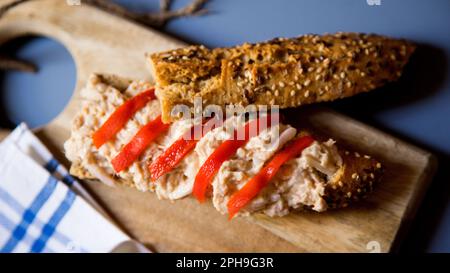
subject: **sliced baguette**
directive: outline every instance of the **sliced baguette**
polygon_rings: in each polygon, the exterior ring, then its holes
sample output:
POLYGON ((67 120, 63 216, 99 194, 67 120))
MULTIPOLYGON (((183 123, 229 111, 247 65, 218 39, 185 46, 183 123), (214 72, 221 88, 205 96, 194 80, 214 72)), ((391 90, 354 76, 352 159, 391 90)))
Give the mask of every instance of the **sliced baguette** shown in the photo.
POLYGON ((163 122, 169 122, 177 118, 171 115, 172 108, 179 104, 192 106, 195 97, 201 97, 204 105, 215 104, 222 106, 234 104, 278 105, 282 108, 292 107, 342 98, 369 91, 396 80, 401 76, 402 70, 416 46, 406 41, 381 36, 355 33, 338 33, 323 35, 306 35, 290 39, 276 39, 266 42, 254 44, 246 44, 230 48, 207 49, 203 46, 194 46, 148 55, 149 60, 156 80, 157 94, 161 102, 163 122))
MULTIPOLYGON (((102 173, 108 175, 108 180, 114 182, 106 184, 120 184, 132 187, 136 187, 136 182, 131 179, 124 179, 119 176, 112 173, 110 169, 101 169, 108 164, 106 159, 97 157, 97 161, 86 161, 91 155, 97 152, 91 141, 75 141, 78 139, 83 139, 88 140, 100 124, 92 124, 88 122, 90 113, 98 112, 98 109, 94 111, 93 108, 99 105, 96 100, 92 100, 86 92, 100 94, 104 98, 108 98, 108 92, 117 92, 124 93, 129 87, 133 83, 136 89, 136 82, 116 76, 106 75, 93 75, 90 80, 82 96, 83 102, 80 111, 75 117, 71 137, 65 144, 66 151, 83 150, 89 153, 78 156, 72 154, 67 157, 72 160, 72 165, 70 169, 71 174, 82 179, 97 180, 103 180, 88 169, 93 169, 92 165, 102 173), (90 162, 89 167, 84 163, 90 162), (81 120, 84 124, 78 124, 81 120), (77 142, 77 146, 73 147, 77 142)), ((374 159, 362 154, 347 151, 338 147, 339 153, 342 159, 342 166, 336 173, 331 180, 326 183, 324 196, 328 208, 333 208, 346 207, 350 202, 358 200, 362 198, 372 191, 373 187, 380 179, 382 172, 381 164, 374 159)), ((314 136, 318 141, 327 140, 329 137, 319 136, 314 136)), ((140 85, 144 86, 148 83, 140 82, 140 85)))

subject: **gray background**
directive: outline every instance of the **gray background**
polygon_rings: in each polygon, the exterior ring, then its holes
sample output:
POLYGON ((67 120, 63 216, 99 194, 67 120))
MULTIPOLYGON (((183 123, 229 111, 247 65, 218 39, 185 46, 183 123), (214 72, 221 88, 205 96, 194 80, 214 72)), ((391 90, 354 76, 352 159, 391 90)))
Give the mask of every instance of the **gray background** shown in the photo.
MULTIPOLYGON (((163 30, 190 43, 201 43, 210 47, 229 46, 246 42, 254 42, 281 36, 289 37, 307 33, 318 33, 342 31, 370 32, 411 39, 421 45, 401 81, 371 93, 327 104, 335 109, 429 150, 437 154, 441 163, 438 173, 414 222, 412 228, 402 246, 401 251, 412 252, 419 251, 450 252, 450 205, 449 200, 450 184, 450 91, 448 66, 450 53, 450 0, 381 0, 380 6, 369 6, 366 0, 242 0, 212 0, 207 6, 211 13, 207 16, 181 19, 172 22, 163 30)), ((59 113, 70 98, 75 82, 75 68, 69 53, 57 42, 42 38, 20 40, 9 44, 2 49, 35 62, 40 66, 40 72, 35 75, 13 72, 3 73, 0 78, 0 124, 4 127, 11 127, 23 120, 35 127, 43 125, 59 113)), ((138 10, 156 10, 159 4, 158 0, 116 1, 138 10)), ((175 8, 183 6, 189 0, 179 0, 174 3, 175 8)))

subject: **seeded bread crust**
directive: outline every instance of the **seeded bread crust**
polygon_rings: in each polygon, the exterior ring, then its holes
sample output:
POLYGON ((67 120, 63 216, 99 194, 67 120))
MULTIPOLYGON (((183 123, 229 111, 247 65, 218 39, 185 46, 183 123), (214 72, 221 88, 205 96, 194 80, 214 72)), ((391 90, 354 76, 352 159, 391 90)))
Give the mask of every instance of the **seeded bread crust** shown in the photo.
POLYGON ((193 105, 194 97, 201 97, 204 105, 213 104, 223 106, 230 104, 278 105, 282 108, 292 107, 319 102, 328 101, 351 96, 377 88, 400 77, 404 66, 415 49, 414 45, 406 41, 370 34, 346 33, 322 35, 306 35, 290 39, 279 38, 256 44, 244 44, 238 47, 209 49, 202 46, 194 46, 153 54, 148 56, 157 83, 157 95, 161 101, 163 122, 169 122, 176 118, 171 116, 171 110, 176 104, 193 105))
MULTIPOLYGON (((378 161, 369 155, 362 153, 346 149, 337 141, 338 152, 342 160, 342 165, 339 170, 336 171, 335 175, 328 180, 326 184, 324 196, 323 197, 327 203, 328 209, 332 209, 345 208, 350 204, 366 198, 374 189, 381 180, 384 172, 384 166, 378 161)), ((317 134, 313 131, 309 129, 305 129, 300 132, 299 136, 311 135, 316 140, 320 142, 326 142, 330 137, 322 134, 317 134)))
POLYGON ((381 179, 383 172, 383 167, 381 163, 367 155, 364 155, 354 152, 339 150, 340 155, 343 160, 343 165, 331 180, 326 185, 324 198, 326 201, 330 209, 346 207, 351 203, 366 198, 369 193, 373 191, 375 185, 378 184, 381 179))

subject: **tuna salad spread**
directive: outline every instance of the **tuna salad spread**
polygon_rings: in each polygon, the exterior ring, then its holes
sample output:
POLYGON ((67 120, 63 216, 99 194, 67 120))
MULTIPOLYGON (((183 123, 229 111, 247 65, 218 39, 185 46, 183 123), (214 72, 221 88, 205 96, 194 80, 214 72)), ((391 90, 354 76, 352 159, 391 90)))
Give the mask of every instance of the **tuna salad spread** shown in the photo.
POLYGON ((67 158, 72 162, 71 173, 83 179, 97 179, 108 185, 125 184, 142 191, 155 192, 160 199, 176 200, 192 195, 202 202, 209 197, 219 213, 243 216, 258 212, 271 216, 284 216, 293 210, 308 209, 321 212, 333 207, 345 206, 350 201, 359 199, 372 189, 372 185, 379 177, 380 164, 369 157, 357 156, 339 148, 333 139, 318 140, 307 132, 282 123, 270 124, 253 135, 249 134, 246 139, 238 141, 232 139, 235 130, 252 122, 239 116, 230 117, 208 131, 204 130, 200 139, 184 139, 195 126, 204 126, 201 121, 190 119, 181 119, 168 124, 162 123, 160 105, 150 84, 143 81, 125 81, 119 78, 94 75, 81 93, 82 107, 73 121, 71 136, 64 145, 67 158))

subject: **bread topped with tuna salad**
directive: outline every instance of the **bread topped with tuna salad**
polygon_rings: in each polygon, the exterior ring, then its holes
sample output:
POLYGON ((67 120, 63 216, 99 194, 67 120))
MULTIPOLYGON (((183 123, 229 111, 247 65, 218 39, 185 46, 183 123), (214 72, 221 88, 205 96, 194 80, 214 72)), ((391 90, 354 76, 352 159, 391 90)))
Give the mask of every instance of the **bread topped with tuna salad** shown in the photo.
POLYGON ((378 88, 389 82, 397 80, 402 75, 402 70, 415 48, 413 44, 404 40, 394 39, 378 35, 354 33, 339 33, 323 35, 306 35, 290 39, 280 38, 258 44, 249 44, 228 48, 207 49, 203 46, 194 46, 148 55, 149 60, 156 80, 156 91, 162 107, 162 118, 165 123, 177 118, 171 115, 172 108, 179 104, 192 106, 195 97, 201 97, 204 105, 215 104, 222 106, 233 104, 277 105, 283 108, 292 107, 319 102, 330 101, 351 96, 378 88))
POLYGON ((346 150, 328 136, 317 136, 307 130, 295 128, 282 122, 272 123, 236 146, 233 138, 233 132, 225 129, 245 126, 253 121, 234 116, 221 122, 194 141, 181 139, 200 123, 192 119, 177 120, 168 125, 161 122, 161 108, 150 83, 143 81, 133 81, 116 76, 104 75, 92 75, 81 94, 82 104, 73 121, 71 135, 64 145, 67 158, 72 162, 70 173, 80 178, 99 180, 109 185, 121 184, 133 187, 141 191, 155 192, 160 199, 176 200, 192 195, 198 199, 212 200, 213 205, 219 212, 234 215, 248 215, 254 213, 262 213, 272 216, 282 216, 292 211, 307 209, 321 212, 333 208, 343 207, 366 196, 380 179, 382 172, 382 164, 361 151, 355 152, 346 150), (205 166, 215 160, 213 155, 224 151, 227 142, 236 149, 217 166, 215 174, 209 176, 204 172, 205 166), (273 166, 278 168, 269 181, 264 181, 264 171, 273 166), (257 191, 248 188, 255 182, 260 186, 257 191))

